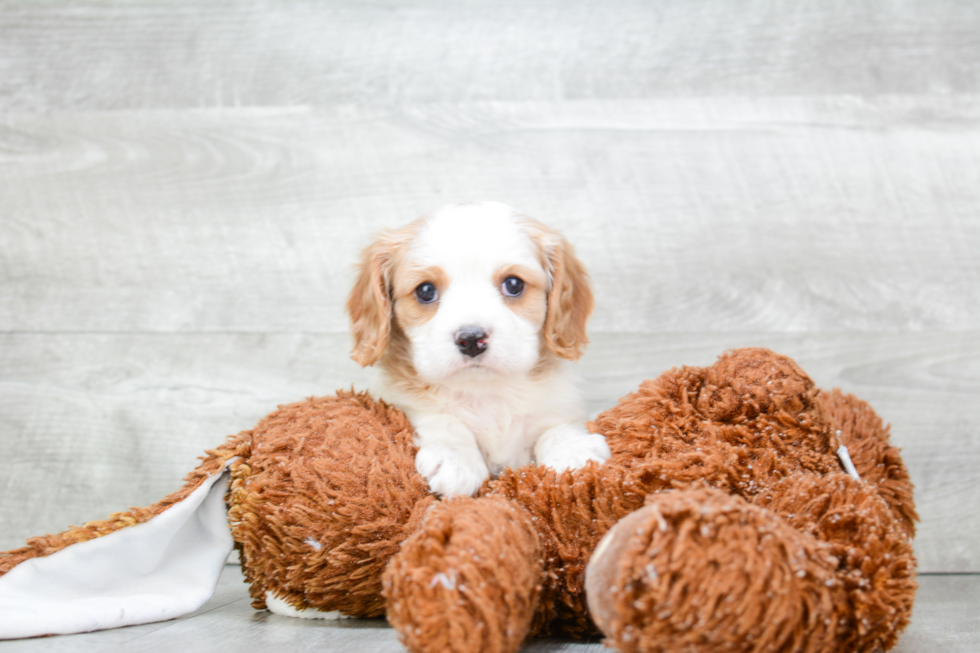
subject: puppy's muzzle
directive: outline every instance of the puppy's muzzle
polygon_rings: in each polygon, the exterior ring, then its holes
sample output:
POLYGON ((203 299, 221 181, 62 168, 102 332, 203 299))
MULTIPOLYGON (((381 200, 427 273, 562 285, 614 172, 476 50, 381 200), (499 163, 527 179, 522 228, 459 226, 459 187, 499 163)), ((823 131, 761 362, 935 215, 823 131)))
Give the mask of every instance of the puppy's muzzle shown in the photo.
POLYGON ((484 328, 473 326, 466 326, 458 330, 454 335, 455 343, 460 352, 469 357, 475 357, 485 352, 488 346, 489 336, 484 328))

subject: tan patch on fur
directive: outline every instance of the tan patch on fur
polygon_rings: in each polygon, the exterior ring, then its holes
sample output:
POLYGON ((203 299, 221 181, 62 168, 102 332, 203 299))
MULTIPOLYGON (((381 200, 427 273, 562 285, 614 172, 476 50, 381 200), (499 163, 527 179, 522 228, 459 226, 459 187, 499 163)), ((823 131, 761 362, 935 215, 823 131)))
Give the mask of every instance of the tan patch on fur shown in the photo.
POLYGON ((393 288, 394 318, 392 322, 389 343, 381 358, 381 366, 386 370, 390 384, 409 397, 416 406, 431 400, 433 396, 430 385, 420 379, 412 361, 412 345, 404 329, 422 325, 433 317, 438 310, 439 300, 426 304, 420 303, 414 295, 415 289, 424 282, 433 283, 440 295, 448 288, 449 278, 442 269, 436 266, 422 268, 408 266, 404 269, 396 269, 393 276, 393 288))
POLYGON ((381 365, 386 371, 389 384, 401 393, 410 397, 410 401, 413 405, 420 406, 435 399, 431 386, 420 379, 412 361, 410 340, 397 322, 392 325, 390 342, 381 359, 381 365))
POLYGON ((391 333, 392 311, 392 300, 391 285, 394 272, 405 255, 408 245, 418 232, 426 217, 422 217, 401 228, 382 231, 373 243, 364 249, 357 267, 357 277, 346 304, 346 310, 349 316, 351 333, 353 343, 352 358, 362 366, 371 366, 379 360, 387 347, 391 333))
POLYGON ((521 265, 509 265, 503 267, 494 274, 494 282, 497 288, 501 290, 505 304, 510 309, 539 328, 543 326, 547 312, 547 280, 541 272, 521 265), (510 297, 503 294, 502 287, 504 280, 511 276, 519 277, 525 283, 523 292, 518 297, 510 297))
POLYGON ((392 294, 394 302, 394 313, 397 320, 405 329, 422 325, 433 317, 438 310, 439 299, 427 304, 419 302, 415 296, 415 289, 424 282, 432 283, 436 288, 440 297, 449 285, 449 278, 442 269, 436 266, 421 268, 414 268, 408 265, 406 269, 399 268, 394 271, 392 286, 392 294))
POLYGON ((547 347, 542 340, 540 347, 539 359, 530 374, 531 378, 538 379, 554 373, 558 370, 560 363, 559 359, 547 347))
POLYGON ((576 360, 581 357, 588 342, 586 325, 594 307, 594 300, 588 274, 583 264, 575 255, 573 246, 556 231, 527 216, 517 216, 519 224, 536 244, 540 253, 541 261, 551 278, 551 287, 548 293, 547 313, 543 329, 544 345, 555 355, 570 360, 576 360))

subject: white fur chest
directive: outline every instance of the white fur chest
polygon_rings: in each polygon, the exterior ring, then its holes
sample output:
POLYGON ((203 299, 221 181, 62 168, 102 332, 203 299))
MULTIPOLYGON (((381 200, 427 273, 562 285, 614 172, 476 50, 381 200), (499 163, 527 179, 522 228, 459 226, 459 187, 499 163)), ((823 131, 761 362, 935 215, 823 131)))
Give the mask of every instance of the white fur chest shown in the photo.
POLYGON ((533 459, 533 449, 536 438, 541 434, 540 416, 531 414, 527 402, 506 393, 497 394, 490 392, 477 393, 461 392, 452 392, 445 405, 445 410, 459 419, 471 431, 490 472, 495 475, 506 467, 517 467, 531 463, 533 459))
POLYGON ((382 371, 372 382, 372 393, 390 403, 403 408, 416 429, 418 445, 435 430, 440 430, 443 443, 452 446, 464 445, 466 439, 476 446, 489 472, 495 475, 506 467, 517 467, 535 462, 535 445, 542 434, 555 425, 584 420, 578 383, 568 364, 562 363, 544 376, 528 376, 506 379, 475 373, 464 378, 457 377, 453 385, 429 386, 423 398, 396 383, 382 371))

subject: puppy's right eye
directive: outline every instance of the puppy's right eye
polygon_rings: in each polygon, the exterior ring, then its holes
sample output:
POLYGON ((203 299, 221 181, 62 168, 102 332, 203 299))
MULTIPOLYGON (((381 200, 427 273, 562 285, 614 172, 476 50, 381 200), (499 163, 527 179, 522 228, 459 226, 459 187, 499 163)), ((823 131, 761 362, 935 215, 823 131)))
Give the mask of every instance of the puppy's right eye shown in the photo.
POLYGON ((505 279, 501 287, 502 292, 505 296, 514 298, 520 296, 524 289, 524 281, 518 277, 514 276, 510 276, 505 279))
POLYGON ((420 303, 427 304, 435 301, 438 297, 438 293, 436 288, 432 283, 424 282, 415 289, 415 296, 420 303))

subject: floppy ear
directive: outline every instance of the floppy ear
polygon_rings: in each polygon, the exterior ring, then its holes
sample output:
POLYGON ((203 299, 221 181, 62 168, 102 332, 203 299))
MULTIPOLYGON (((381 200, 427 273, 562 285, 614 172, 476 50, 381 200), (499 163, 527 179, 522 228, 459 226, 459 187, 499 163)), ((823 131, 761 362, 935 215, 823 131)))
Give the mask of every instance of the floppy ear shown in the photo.
POLYGON ((363 250, 357 269, 357 277, 346 304, 353 344, 351 357, 362 366, 371 366, 379 360, 388 344, 391 328, 392 306, 389 290, 389 277, 392 267, 395 244, 383 235, 363 250))
POLYGON ((575 256, 573 247, 559 234, 552 232, 545 240, 545 251, 547 266, 551 281, 547 304, 547 313, 543 333, 545 346, 557 356, 570 360, 576 360, 581 357, 588 342, 586 324, 595 304, 588 274, 580 260, 575 256))

